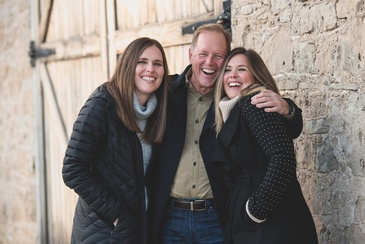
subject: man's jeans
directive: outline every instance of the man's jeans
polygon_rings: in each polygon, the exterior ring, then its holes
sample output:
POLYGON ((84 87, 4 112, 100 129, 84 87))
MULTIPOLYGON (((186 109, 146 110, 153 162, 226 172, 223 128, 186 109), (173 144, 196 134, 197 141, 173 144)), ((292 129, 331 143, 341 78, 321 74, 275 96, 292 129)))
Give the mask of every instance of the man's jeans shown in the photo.
POLYGON ((171 202, 169 207, 164 222, 161 239, 163 244, 223 244, 223 231, 220 225, 218 217, 215 210, 210 202, 207 202, 207 209, 202 211, 180 210, 182 209, 173 208, 171 202))

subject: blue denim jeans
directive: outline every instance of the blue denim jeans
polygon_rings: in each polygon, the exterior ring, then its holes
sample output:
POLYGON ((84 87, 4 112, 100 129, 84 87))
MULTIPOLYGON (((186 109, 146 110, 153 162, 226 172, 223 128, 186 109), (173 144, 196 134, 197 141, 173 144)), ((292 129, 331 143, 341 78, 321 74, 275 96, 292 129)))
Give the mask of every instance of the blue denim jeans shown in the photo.
POLYGON ((164 224, 161 239, 162 244, 223 244, 223 232, 217 214, 210 201, 208 202, 206 210, 198 211, 184 210, 173 208, 171 203, 168 209, 164 222, 164 224))

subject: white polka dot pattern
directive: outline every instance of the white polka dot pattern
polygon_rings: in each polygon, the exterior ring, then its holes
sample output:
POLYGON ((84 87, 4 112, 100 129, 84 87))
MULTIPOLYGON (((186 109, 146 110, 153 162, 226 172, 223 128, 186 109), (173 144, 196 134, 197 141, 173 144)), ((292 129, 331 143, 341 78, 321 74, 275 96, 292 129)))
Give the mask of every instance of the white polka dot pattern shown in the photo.
POLYGON ((241 100, 240 104, 242 105, 242 120, 247 123, 252 132, 265 154, 269 158, 269 162, 263 182, 259 185, 259 190, 250 197, 248 207, 250 213, 256 218, 262 220, 267 218, 283 200, 285 194, 293 181, 296 177, 296 162, 294 149, 292 139, 290 139, 283 117, 276 113, 268 113, 263 110, 258 108, 250 103, 250 95, 249 98, 241 100))

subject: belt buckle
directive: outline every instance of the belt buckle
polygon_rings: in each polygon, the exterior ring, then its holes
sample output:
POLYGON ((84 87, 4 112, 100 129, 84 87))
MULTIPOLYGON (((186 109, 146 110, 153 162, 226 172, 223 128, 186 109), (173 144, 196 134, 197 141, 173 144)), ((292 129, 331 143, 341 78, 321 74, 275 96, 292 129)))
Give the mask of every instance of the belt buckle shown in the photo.
POLYGON ((197 199, 193 201, 191 201, 191 211, 203 211, 207 209, 207 204, 206 200, 202 199, 197 199), (200 209, 194 209, 193 204, 195 202, 204 202, 204 208, 200 209))

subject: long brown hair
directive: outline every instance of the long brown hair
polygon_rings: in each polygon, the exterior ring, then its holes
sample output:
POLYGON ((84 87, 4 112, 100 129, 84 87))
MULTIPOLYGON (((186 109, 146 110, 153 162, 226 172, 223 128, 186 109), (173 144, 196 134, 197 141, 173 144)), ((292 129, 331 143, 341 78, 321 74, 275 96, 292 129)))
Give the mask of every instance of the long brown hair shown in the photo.
POLYGON ((161 44, 156 40, 147 37, 143 37, 135 40, 130 43, 118 60, 115 71, 107 85, 108 90, 111 94, 115 101, 119 118, 128 129, 136 133, 142 133, 142 139, 146 142, 152 144, 157 144, 162 142, 164 131, 165 131, 166 123, 167 96, 169 87, 168 76, 169 72, 165 53, 161 44), (163 59, 164 76, 161 85, 155 92, 157 99, 157 105, 155 110, 148 119, 148 121, 144 133, 140 130, 137 124, 137 120, 133 104, 134 99, 135 81, 135 71, 139 58, 146 48, 150 47, 155 45, 161 52, 163 59))
POLYGON ((221 129, 223 125, 223 118, 219 108, 219 102, 226 94, 224 90, 224 76, 225 70, 230 60, 235 56, 241 54, 247 57, 248 61, 248 68, 252 73, 254 77, 254 84, 244 89, 240 92, 240 96, 243 97, 253 93, 259 91, 264 88, 271 90, 275 92, 280 95, 279 90, 274 79, 271 74, 264 62, 260 56, 257 52, 251 49, 246 49, 242 47, 238 47, 233 49, 229 52, 219 73, 216 79, 215 95, 214 96, 215 110, 216 132, 218 133, 221 129))

